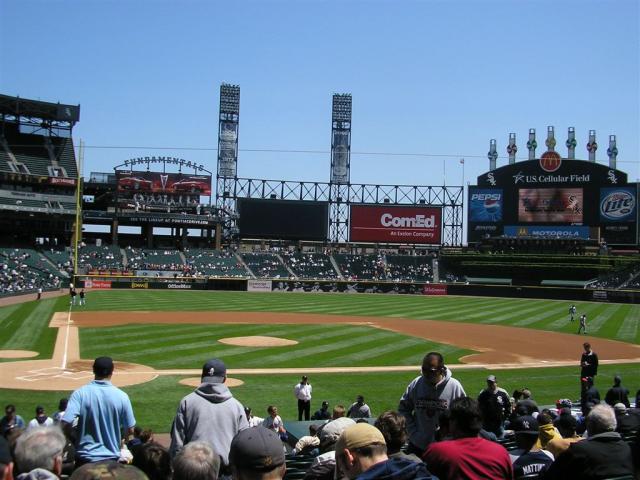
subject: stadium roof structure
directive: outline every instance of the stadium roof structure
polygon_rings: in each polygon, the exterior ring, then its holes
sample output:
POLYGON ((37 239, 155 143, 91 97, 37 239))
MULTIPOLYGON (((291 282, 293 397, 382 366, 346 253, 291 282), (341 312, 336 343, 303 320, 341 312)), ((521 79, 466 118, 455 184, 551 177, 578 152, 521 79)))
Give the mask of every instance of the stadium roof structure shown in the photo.
POLYGON ((32 100, 9 96, 0 94, 0 115, 5 116, 13 116, 17 119, 24 118, 36 118, 58 123, 64 123, 71 127, 79 121, 80 109, 80 105, 72 105, 57 103, 45 102, 37 100, 32 100))

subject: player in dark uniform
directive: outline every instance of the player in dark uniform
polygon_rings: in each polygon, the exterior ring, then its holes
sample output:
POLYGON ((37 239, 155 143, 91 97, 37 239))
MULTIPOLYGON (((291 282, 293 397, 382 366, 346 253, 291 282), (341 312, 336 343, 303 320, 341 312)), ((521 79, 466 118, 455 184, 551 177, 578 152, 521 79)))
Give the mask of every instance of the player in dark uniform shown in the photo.
POLYGON ((582 330, 585 333, 583 334, 587 334, 586 329, 586 314, 582 314, 580 317, 580 323, 579 328, 577 333, 580 334, 582 330))

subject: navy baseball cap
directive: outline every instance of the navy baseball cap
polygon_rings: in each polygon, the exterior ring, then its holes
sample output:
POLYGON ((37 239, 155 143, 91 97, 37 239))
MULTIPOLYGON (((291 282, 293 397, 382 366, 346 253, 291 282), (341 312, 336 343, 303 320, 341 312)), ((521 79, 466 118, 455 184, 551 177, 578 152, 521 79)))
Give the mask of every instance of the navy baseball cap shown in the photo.
POLYGON ((111 357, 99 357, 94 360, 93 366, 93 370, 94 374, 102 376, 107 376, 112 374, 114 369, 113 361, 111 357))
POLYGON ((285 463, 285 456, 282 442, 279 436, 273 431, 262 426, 257 426, 240 431, 233 439, 230 447, 229 460, 236 468, 263 471, 269 471, 285 463))
POLYGON ((527 415, 517 417, 511 424, 511 429, 517 434, 539 435, 539 425, 537 420, 532 416, 527 415))
POLYGON ((204 364, 202 370, 202 383, 223 383, 226 377, 226 368, 225 363, 218 359, 211 359, 204 364))

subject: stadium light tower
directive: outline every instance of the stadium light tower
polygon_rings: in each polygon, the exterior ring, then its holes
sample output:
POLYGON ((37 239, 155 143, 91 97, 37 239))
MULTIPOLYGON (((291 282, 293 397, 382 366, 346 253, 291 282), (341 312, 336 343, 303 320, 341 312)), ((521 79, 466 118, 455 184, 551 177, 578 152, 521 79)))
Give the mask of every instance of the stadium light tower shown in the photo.
MULTIPOLYGON (((238 143, 239 119, 240 87, 236 85, 232 85, 223 83, 220 87, 218 147, 217 170, 216 201, 216 206, 224 212, 231 214, 235 213, 235 189, 237 177, 238 143)), ((230 221, 234 224, 229 227, 235 226, 235 220, 230 221)))
POLYGON ((330 239, 335 242, 347 240, 348 234, 350 167, 351 130, 352 108, 352 94, 333 94, 332 117, 331 154, 330 188, 332 200, 330 218, 330 239))

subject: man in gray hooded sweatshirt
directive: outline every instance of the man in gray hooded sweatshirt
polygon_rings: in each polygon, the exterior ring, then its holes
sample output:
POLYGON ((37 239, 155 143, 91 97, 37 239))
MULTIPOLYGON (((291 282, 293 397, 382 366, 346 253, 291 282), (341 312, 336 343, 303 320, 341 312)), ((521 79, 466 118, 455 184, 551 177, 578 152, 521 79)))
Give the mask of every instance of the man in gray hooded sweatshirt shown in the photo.
POLYGON ((421 457, 430 443, 435 440, 435 434, 439 424, 439 418, 442 413, 450 408, 451 402, 457 398, 466 396, 465 391, 459 381, 453 378, 451 372, 444 364, 444 357, 439 352, 430 352, 424 357, 422 365, 422 375, 417 377, 409 384, 400 401, 398 411, 406 420, 406 426, 409 437, 409 448, 407 453, 413 453, 421 457))
POLYGON ((170 453, 173 458, 185 444, 195 441, 204 441, 211 445, 215 453, 221 457, 223 468, 229 464, 229 453, 232 440, 238 432, 249 427, 243 406, 234 398, 224 382, 226 381, 226 366, 220 359, 211 359, 203 365, 201 384, 196 390, 182 399, 178 407, 171 431, 171 440, 170 453))

